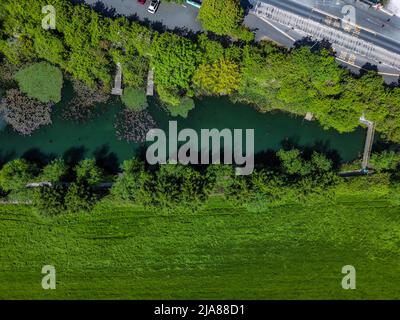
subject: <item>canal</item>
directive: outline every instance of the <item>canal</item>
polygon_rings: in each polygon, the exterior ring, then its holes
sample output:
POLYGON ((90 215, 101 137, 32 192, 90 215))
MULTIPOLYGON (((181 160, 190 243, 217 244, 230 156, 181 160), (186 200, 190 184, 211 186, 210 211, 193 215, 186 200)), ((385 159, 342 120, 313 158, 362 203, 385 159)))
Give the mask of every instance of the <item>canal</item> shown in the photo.
MULTIPOLYGON (((351 133, 341 134, 334 130, 324 130, 317 121, 306 122, 303 118, 280 112, 272 113, 260 113, 253 108, 242 104, 234 104, 226 98, 206 98, 196 101, 196 108, 190 111, 187 119, 170 117, 157 103, 155 99, 149 99, 149 110, 159 127, 167 131, 169 120, 177 120, 179 129, 192 128, 199 132, 202 128, 207 129, 255 129, 255 154, 270 150, 277 150, 285 146, 294 146, 302 148, 312 148, 335 155, 342 162, 351 161, 361 156, 366 130, 361 127, 351 133)), ((94 157, 107 166, 116 168, 124 160, 132 157, 142 149, 140 144, 119 141, 116 137, 114 126, 115 116, 122 108, 119 98, 113 97, 110 102, 98 116, 83 124, 78 124, 62 119, 61 110, 71 97, 71 90, 69 85, 64 87, 63 101, 56 105, 53 112, 51 125, 41 127, 30 136, 26 137, 20 135, 13 131, 11 127, 0 124, 0 164, 18 157, 23 157, 33 160, 40 160, 46 162, 56 157, 63 157, 67 160, 74 161, 84 158, 94 157)))

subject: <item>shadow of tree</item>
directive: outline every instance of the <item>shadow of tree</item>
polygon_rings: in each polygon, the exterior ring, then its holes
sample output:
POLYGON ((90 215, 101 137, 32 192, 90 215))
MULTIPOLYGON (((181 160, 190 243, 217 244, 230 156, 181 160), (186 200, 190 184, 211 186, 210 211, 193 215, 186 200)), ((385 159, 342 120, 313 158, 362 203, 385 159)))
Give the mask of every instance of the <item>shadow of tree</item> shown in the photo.
POLYGON ((5 164, 10 161, 14 159, 15 159, 16 155, 15 151, 8 151, 8 152, 3 154, 3 151, 0 151, 0 168, 5 164))
POLYGON ((116 13, 116 9, 107 7, 103 2, 99 1, 98 0, 95 4, 91 5, 92 8, 99 13, 100 13, 104 16, 110 18, 116 18, 122 15, 116 13))
POLYGON ((83 146, 76 147, 72 147, 66 151, 64 152, 63 157, 64 160, 68 165, 73 166, 77 164, 82 160, 83 160, 87 149, 82 145, 83 146))
POLYGON ((323 49, 329 50, 332 54, 336 54, 335 53, 330 42, 324 39, 325 40, 317 40, 313 39, 310 37, 305 37, 295 42, 293 46, 295 48, 299 48, 305 46, 309 47, 311 48, 311 52, 316 53, 322 50, 323 49))
POLYGON ((21 157, 31 162, 35 163, 41 167, 46 165, 57 157, 55 154, 47 154, 41 151, 40 149, 36 148, 32 148, 25 152, 21 157))
POLYGON ((341 166, 342 159, 338 151, 330 147, 329 141, 325 140, 317 140, 310 146, 304 146, 300 145, 299 140, 300 140, 298 136, 293 136, 281 141, 281 145, 284 150, 298 149, 298 150, 302 151, 302 155, 304 159, 309 160, 314 152, 317 152, 324 155, 332 161, 332 168, 337 169, 341 166))
POLYGON ((118 157, 115 152, 110 152, 109 147, 109 145, 105 144, 93 151, 93 154, 96 160, 97 165, 104 169, 107 172, 111 174, 117 174, 119 170, 119 161, 118 157))

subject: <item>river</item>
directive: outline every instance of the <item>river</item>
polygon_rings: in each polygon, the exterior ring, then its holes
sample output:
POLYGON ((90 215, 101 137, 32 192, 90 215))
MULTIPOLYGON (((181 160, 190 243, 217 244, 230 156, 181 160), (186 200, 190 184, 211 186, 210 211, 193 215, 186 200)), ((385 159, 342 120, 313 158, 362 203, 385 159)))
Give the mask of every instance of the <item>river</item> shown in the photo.
MULTIPOLYGON (((324 130, 317 121, 307 121, 302 118, 281 112, 271 113, 260 113, 253 108, 242 104, 234 104, 226 98, 206 98, 196 101, 196 108, 190 111, 187 118, 171 118, 158 104, 152 97, 149 101, 149 110, 161 129, 167 130, 169 120, 177 120, 179 129, 194 128, 198 133, 200 129, 224 128, 235 129, 255 129, 255 154, 270 150, 277 150, 286 145, 292 145, 326 151, 330 151, 341 162, 352 161, 361 155, 363 148, 366 130, 360 127, 354 132, 341 134, 334 130, 324 130)), ((131 158, 140 151, 140 144, 119 141, 115 136, 114 121, 116 115, 122 108, 119 98, 113 97, 106 107, 104 112, 97 117, 84 124, 78 124, 62 119, 61 110, 71 96, 71 86, 67 85, 63 91, 63 100, 54 107, 51 125, 41 127, 30 136, 26 137, 19 135, 8 126, 0 130, 0 164, 21 156, 34 160, 48 161, 56 157, 63 157, 69 160, 78 160, 83 158, 94 157, 107 167, 115 169, 123 160, 131 158)))

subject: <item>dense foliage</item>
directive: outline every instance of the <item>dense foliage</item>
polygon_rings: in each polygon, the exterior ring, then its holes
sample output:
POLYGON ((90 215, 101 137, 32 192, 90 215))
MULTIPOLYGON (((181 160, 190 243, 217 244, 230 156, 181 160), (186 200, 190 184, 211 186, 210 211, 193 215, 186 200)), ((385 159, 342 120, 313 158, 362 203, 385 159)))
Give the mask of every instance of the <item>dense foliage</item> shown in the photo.
MULTIPOLYGON (((149 66, 154 69, 156 88, 159 98, 177 114, 186 112, 178 112, 184 96, 229 94, 232 99, 246 102, 256 106, 260 111, 282 110, 301 115, 311 111, 324 128, 333 128, 341 132, 353 131, 359 124, 359 118, 363 112, 366 118, 376 122, 377 129, 386 139, 400 142, 400 88, 384 86, 382 78, 374 71, 363 71, 361 77, 355 77, 336 63, 334 51, 325 43, 310 46, 297 47, 289 51, 279 48, 267 42, 247 45, 242 42, 219 42, 211 39, 205 34, 186 38, 169 32, 159 33, 123 17, 114 19, 104 17, 84 5, 73 5, 68 0, 54 0, 53 4, 58 12, 56 30, 45 31, 41 27, 41 6, 48 4, 43 0, 35 1, 21 0, 16 7, 13 0, 4 0, 0 5, 2 29, 0 33, 0 50, 8 60, 17 64, 34 62, 44 59, 56 65, 91 86, 110 87, 116 63, 121 63, 125 84, 129 87, 138 88, 143 87, 149 66)), ((236 0, 224 1, 209 0, 204 2, 200 15, 212 31, 226 34, 236 27, 233 38, 242 38, 235 33, 242 31, 240 25, 243 14, 236 0), (225 21, 222 26, 214 25, 219 21, 225 21)))
POLYGON ((226 35, 241 38, 245 40, 251 41, 254 37, 252 33, 245 28, 242 24, 244 17, 244 11, 240 4, 240 0, 227 0, 223 1, 217 0, 204 0, 200 9, 198 18, 201 22, 203 27, 207 30, 211 31, 219 35, 226 35))
POLYGON ((71 164, 67 165, 62 159, 56 159, 43 167, 22 159, 17 159, 6 164, 0 171, 0 187, 9 199, 21 199, 27 201, 32 199, 38 210, 50 215, 65 212, 89 212, 101 197, 111 193, 113 199, 131 202, 141 206, 151 208, 156 212, 195 212, 202 208, 211 196, 220 195, 236 207, 243 207, 252 212, 264 212, 278 206, 296 204, 334 202, 343 195, 357 197, 362 197, 367 193, 378 198, 390 196, 391 202, 396 206, 400 201, 400 177, 397 171, 400 161, 399 154, 393 152, 374 155, 375 175, 351 177, 341 176, 331 160, 321 153, 301 151, 297 149, 278 150, 276 155, 271 154, 269 164, 259 165, 250 176, 236 176, 233 165, 214 165, 196 167, 171 164, 149 167, 138 159, 124 161, 121 168, 122 172, 115 176, 98 166, 94 159, 86 159, 75 165, 71 164), (34 195, 22 192, 30 181, 44 183, 35 187, 34 195))
POLYGON ((12 161, 5 164, 0 171, 0 188, 7 192, 13 190, 18 190, 24 188, 29 181, 33 178, 36 171, 36 166, 23 159, 17 159, 12 161))

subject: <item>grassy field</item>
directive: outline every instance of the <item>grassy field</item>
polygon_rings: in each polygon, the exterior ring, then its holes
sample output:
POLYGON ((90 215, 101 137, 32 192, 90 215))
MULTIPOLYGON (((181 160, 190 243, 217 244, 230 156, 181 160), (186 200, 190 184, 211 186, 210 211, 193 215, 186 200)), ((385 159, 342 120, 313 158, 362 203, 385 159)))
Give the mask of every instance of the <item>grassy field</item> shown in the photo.
POLYGON ((215 197, 202 212, 190 215, 163 215, 127 205, 104 201, 97 206, 94 213, 85 215, 66 215, 53 218, 45 218, 38 215, 28 206, 4 205, 0 207, 0 299, 148 299, 296 299, 400 299, 400 207, 392 207, 384 200, 369 200, 364 199, 343 201, 335 205, 325 204, 304 207, 298 206, 281 207, 261 214, 251 213, 231 207, 215 197), (43 290, 41 286, 41 267, 46 264, 55 265, 57 273, 57 290, 43 290), (349 264, 355 266, 357 273, 357 290, 343 290, 341 286, 341 267, 349 264))

